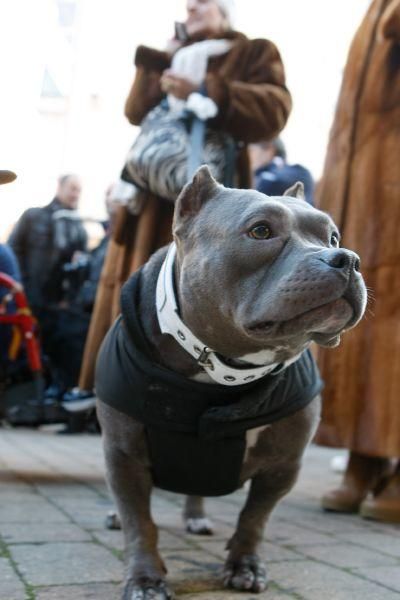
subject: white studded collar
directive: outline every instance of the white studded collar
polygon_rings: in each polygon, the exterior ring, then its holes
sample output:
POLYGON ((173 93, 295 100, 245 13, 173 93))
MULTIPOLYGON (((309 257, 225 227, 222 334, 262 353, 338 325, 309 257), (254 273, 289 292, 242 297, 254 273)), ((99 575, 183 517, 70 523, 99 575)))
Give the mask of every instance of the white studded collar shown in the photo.
POLYGON ((269 374, 277 374, 301 355, 297 355, 287 362, 246 368, 233 367, 228 365, 219 358, 215 351, 205 345, 200 339, 196 337, 180 318, 174 287, 174 264, 176 253, 176 244, 172 243, 163 264, 157 281, 156 300, 157 314, 160 328, 162 333, 172 335, 179 345, 187 351, 216 383, 228 386, 236 386, 246 384, 257 380, 269 374))

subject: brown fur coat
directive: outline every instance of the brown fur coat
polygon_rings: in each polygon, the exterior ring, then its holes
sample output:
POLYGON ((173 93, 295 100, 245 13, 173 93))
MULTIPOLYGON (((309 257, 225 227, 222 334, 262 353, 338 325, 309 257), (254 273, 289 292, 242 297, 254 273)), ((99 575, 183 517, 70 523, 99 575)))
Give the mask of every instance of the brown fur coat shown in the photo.
MULTIPOLYGON (((222 37, 232 39, 233 45, 226 55, 210 58, 205 83, 208 95, 215 101, 219 110, 217 117, 209 123, 211 127, 228 132, 240 146, 236 161, 236 179, 238 187, 250 187, 251 177, 246 144, 273 138, 283 129, 291 109, 291 97, 285 85, 284 69, 278 50, 272 42, 262 39, 250 40, 239 32, 229 32, 222 37)), ((171 240, 173 205, 148 193, 144 199, 144 208, 139 217, 131 216, 125 208, 121 208, 113 238, 110 243, 98 291, 85 350, 79 385, 83 389, 93 388, 94 365, 99 347, 106 332, 119 311, 119 296, 121 286, 132 273, 147 260, 153 252, 171 240)), ((171 58, 167 53, 139 45, 135 56, 136 75, 125 105, 125 114, 132 124, 139 125, 147 113, 164 98, 160 85, 160 76, 171 65, 171 58)))
MULTIPOLYGON (((221 129, 231 134, 236 141, 247 143, 271 139, 279 133, 286 123, 291 107, 291 99, 285 84, 284 68, 278 51, 273 43, 263 39, 249 40, 243 34, 232 32, 223 36, 232 39, 234 45, 227 54, 210 58, 205 83, 208 96, 214 100, 220 110, 217 117, 209 123, 212 128, 221 129)), ((137 70, 135 79, 125 105, 125 113, 132 124, 139 125, 146 114, 162 100, 163 96, 160 86, 160 77, 164 69, 170 68, 171 58, 167 54, 144 46, 138 46, 135 61, 137 70)))
POLYGON ((361 266, 371 296, 366 316, 358 327, 344 336, 341 346, 336 350, 325 350, 320 353, 320 364, 326 384, 322 422, 317 438, 320 444, 345 447, 363 454, 386 457, 400 455, 400 168, 400 0, 374 0, 352 43, 330 139, 323 177, 317 195, 319 207, 329 212, 342 230, 342 244, 358 252, 361 257, 361 266))

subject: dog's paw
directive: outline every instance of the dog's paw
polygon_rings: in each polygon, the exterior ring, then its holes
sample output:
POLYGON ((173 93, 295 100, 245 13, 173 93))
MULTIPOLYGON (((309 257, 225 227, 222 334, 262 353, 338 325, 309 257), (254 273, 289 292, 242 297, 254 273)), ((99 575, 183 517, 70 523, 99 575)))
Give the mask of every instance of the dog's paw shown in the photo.
POLYGON ((165 582, 160 580, 156 581, 147 580, 136 581, 129 580, 124 590, 122 600, 174 600, 174 595, 165 582))
POLYGON ((257 555, 245 555, 236 560, 228 560, 225 566, 224 573, 224 586, 242 591, 250 591, 254 593, 259 593, 265 590, 268 582, 266 568, 257 555))
POLYGON ((110 511, 107 515, 105 521, 105 525, 106 529, 113 530, 120 530, 121 528, 121 524, 119 516, 114 511, 110 511))
POLYGON ((200 535, 213 535, 214 530, 212 522, 206 517, 200 518, 186 518, 186 531, 193 534, 200 535))

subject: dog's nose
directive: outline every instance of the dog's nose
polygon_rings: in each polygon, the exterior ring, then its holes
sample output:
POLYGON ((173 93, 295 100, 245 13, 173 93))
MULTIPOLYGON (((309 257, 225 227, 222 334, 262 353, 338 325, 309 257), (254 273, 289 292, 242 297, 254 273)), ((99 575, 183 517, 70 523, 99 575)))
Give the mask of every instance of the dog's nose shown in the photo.
POLYGON ((336 269, 345 271, 349 271, 353 270, 358 272, 360 269, 360 259, 357 254, 351 251, 344 249, 329 249, 321 252, 318 256, 319 260, 325 263, 331 267, 336 269))

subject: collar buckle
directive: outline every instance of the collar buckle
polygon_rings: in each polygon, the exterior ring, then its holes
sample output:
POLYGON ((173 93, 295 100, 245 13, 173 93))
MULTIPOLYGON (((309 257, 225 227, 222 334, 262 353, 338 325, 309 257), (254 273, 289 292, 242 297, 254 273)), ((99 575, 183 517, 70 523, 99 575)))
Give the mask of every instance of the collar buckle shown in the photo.
POLYGON ((212 362, 209 358, 209 356, 212 352, 209 348, 205 346, 201 352, 197 360, 198 365, 204 368, 208 368, 212 371, 214 370, 214 366, 212 362))

